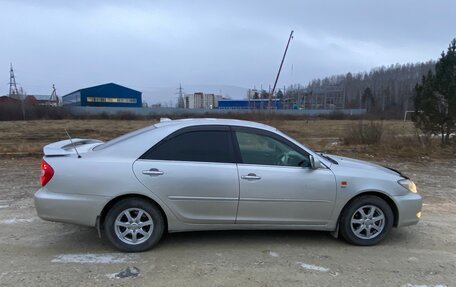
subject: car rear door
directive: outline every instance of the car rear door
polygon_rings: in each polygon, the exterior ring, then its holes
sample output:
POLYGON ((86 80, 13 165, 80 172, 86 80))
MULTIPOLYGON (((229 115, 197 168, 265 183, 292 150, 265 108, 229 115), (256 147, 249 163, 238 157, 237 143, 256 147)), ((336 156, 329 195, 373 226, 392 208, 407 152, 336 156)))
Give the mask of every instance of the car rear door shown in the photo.
POLYGON ((158 143, 133 164, 133 169, 138 179, 148 188, 162 199, 182 221, 189 223, 234 223, 236 214, 239 194, 239 184, 236 164, 234 159, 233 140, 228 126, 201 126, 185 128, 174 133, 158 143))
POLYGON ((236 223, 267 224, 312 225, 326 225, 332 213, 336 196, 336 186, 334 174, 328 168, 312 169, 310 165, 309 154, 284 138, 274 133, 250 128, 233 128, 241 161, 238 165, 240 184, 240 197, 236 223))

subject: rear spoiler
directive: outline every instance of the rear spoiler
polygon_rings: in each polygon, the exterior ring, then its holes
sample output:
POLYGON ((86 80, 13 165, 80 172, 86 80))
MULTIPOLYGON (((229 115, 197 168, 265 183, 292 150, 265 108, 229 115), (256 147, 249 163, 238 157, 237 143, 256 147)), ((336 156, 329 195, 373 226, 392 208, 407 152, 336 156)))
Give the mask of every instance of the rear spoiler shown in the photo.
POLYGON ((75 145, 79 153, 84 153, 92 149, 94 147, 104 142, 99 140, 93 139, 83 139, 77 138, 70 140, 71 139, 55 142, 44 146, 43 151, 45 156, 60 156, 74 154, 76 153, 75 148, 75 145))

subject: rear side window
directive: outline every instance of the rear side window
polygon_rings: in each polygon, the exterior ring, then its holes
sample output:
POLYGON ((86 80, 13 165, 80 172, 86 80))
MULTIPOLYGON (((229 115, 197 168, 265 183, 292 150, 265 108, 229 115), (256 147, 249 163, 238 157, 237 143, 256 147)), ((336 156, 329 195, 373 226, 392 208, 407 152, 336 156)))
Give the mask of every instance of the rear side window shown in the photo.
POLYGON ((234 163, 234 157, 233 146, 231 140, 231 134, 227 131, 190 131, 173 137, 158 144, 150 150, 141 158, 145 159, 160 160, 188 161, 205 162, 219 162, 234 163))

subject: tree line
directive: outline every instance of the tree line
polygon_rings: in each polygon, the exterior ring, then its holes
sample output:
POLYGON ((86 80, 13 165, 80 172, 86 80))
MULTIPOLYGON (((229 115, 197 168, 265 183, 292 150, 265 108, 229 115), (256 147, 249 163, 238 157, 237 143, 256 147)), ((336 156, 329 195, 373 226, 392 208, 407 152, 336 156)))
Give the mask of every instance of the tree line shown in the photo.
POLYGON ((298 100, 301 97, 323 90, 331 88, 338 88, 344 94, 345 100, 344 108, 366 108, 370 114, 389 116, 398 116, 403 115, 405 110, 414 110, 414 105, 415 87, 429 71, 434 71, 435 67, 435 61, 427 61, 429 62, 417 63, 397 64, 375 68, 368 72, 354 73, 349 73, 341 75, 336 75, 319 79, 314 79, 305 86, 299 85, 293 85, 288 87, 285 94, 285 98, 298 100))
POLYGON ((376 68, 367 73, 363 73, 340 75, 313 80, 304 88, 299 85, 290 87, 285 94, 285 98, 298 99, 310 95, 315 91, 321 91, 332 89, 341 91, 344 99, 344 108, 366 108, 369 113, 383 116, 393 116, 401 115, 408 110, 414 111, 413 119, 416 125, 425 135, 439 135, 443 144, 448 144, 456 139, 456 38, 451 41, 446 51, 442 52, 438 61, 430 61, 422 63, 398 65, 376 68))

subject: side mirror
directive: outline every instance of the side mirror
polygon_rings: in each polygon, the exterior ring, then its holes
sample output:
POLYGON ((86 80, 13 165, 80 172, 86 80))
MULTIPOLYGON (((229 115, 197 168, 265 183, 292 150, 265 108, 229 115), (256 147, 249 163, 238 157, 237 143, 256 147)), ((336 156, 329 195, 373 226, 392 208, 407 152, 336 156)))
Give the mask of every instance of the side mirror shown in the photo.
POLYGON ((322 165, 319 159, 319 158, 314 157, 313 155, 309 155, 309 158, 312 170, 313 169, 317 169, 322 168, 322 165))

